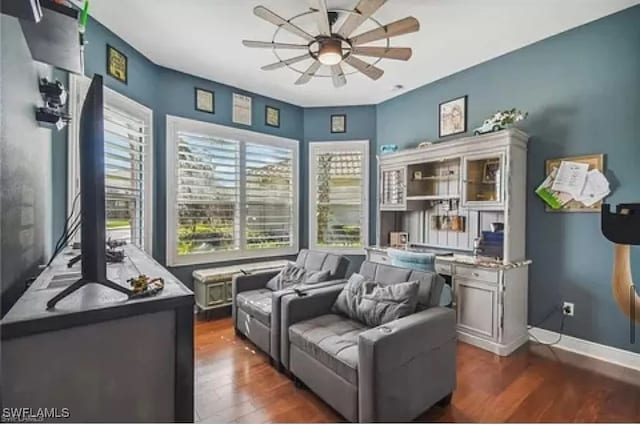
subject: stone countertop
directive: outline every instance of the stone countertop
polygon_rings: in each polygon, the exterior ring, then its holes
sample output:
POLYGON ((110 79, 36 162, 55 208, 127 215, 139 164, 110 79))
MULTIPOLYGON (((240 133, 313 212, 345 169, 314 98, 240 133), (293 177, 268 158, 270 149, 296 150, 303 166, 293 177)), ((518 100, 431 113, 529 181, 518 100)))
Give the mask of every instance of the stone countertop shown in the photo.
POLYGON ((532 263, 532 260, 524 260, 508 262, 506 263, 502 261, 483 257, 476 257, 469 255, 456 255, 450 256, 437 256, 435 261, 444 262, 452 264, 469 265, 476 267, 492 269, 499 269, 504 270, 527 266, 532 263))
POLYGON ((18 300, 2 319, 3 339, 8 328, 18 326, 23 330, 23 323, 32 322, 27 328, 63 328, 72 323, 80 322, 89 315, 98 319, 110 320, 109 317, 121 317, 128 316, 193 304, 193 293, 174 276, 142 250, 132 245, 123 246, 125 253, 125 260, 121 263, 107 264, 107 275, 110 280, 129 289, 128 279, 143 274, 152 278, 159 277, 163 278, 165 283, 164 289, 158 294, 154 296, 130 300, 123 294, 101 285, 91 284, 84 286, 59 302, 53 310, 46 310, 46 304, 50 299, 79 278, 81 263, 77 263, 71 268, 67 268, 67 262, 75 255, 79 254, 79 250, 68 249, 59 255, 50 266, 44 269, 40 275, 18 300))
POLYGON ((388 249, 392 249, 405 250, 409 252, 413 252, 420 253, 420 252, 427 253, 434 253, 440 256, 452 255, 456 252, 461 252, 453 250, 442 248, 435 248, 424 246, 410 246, 406 248, 393 247, 387 246, 380 246, 377 245, 373 246, 369 246, 364 249, 374 251, 386 253, 388 249))

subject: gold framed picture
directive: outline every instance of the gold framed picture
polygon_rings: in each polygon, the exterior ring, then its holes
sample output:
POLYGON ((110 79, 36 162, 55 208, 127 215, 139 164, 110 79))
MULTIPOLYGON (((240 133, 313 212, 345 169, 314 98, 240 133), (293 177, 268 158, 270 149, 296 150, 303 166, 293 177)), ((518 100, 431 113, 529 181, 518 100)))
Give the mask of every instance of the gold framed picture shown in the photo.
POLYGON ((115 48, 107 44, 107 74, 112 77, 126 84, 128 83, 128 61, 127 56, 115 48))
POLYGON ((280 109, 267 105, 265 108, 265 124, 268 126, 280 128, 280 109))
POLYGON ((483 165, 482 184, 495 184, 499 176, 500 168, 500 160, 487 160, 483 165))
POLYGON ((196 87, 195 90, 195 109, 198 111, 214 114, 215 112, 215 97, 214 92, 204 89, 196 87))

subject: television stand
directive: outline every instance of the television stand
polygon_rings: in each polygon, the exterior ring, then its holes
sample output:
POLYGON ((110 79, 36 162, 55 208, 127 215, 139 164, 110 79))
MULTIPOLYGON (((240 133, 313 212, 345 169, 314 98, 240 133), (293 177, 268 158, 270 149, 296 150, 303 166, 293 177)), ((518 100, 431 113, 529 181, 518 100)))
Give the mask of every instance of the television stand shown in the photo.
POLYGON ((82 278, 67 287, 47 302, 47 310, 52 310, 58 302, 79 289, 88 284, 98 284, 109 288, 122 293, 130 297, 134 294, 132 291, 113 282, 108 280, 100 281, 94 281, 87 279, 82 278))
MULTIPOLYGON (((118 263, 123 261, 125 257, 124 255, 124 251, 120 251, 113 249, 107 249, 105 253, 105 259, 107 263, 118 263)), ((82 254, 78 254, 71 259, 67 263, 67 268, 71 268, 78 262, 82 259, 82 254)))
POLYGON ((28 406, 65 406, 71 413, 71 418, 65 420, 80 423, 93 423, 99 421, 114 423, 194 423, 194 296, 190 290, 149 255, 136 246, 123 246, 127 261, 108 265, 108 280, 130 290, 126 279, 141 274, 164 279, 165 288, 154 296, 128 299, 118 292, 100 284, 82 286, 51 310, 46 309, 47 303, 55 294, 78 279, 79 266, 70 271, 65 263, 79 251, 66 248, 37 278, 0 321, 1 368, 0 410, 28 406))

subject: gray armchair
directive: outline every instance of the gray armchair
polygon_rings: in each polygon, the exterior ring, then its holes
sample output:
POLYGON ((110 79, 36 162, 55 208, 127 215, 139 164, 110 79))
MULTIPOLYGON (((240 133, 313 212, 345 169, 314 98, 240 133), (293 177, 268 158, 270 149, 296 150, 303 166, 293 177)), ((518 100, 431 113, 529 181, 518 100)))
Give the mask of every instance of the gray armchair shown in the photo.
POLYGON ((305 384, 347 419, 356 422, 396 422, 411 421, 437 402, 448 402, 456 385, 456 347, 455 312, 451 309, 437 305, 444 283, 443 279, 435 273, 414 271, 364 261, 360 271, 364 276, 383 283, 396 283, 416 280, 420 282, 418 309, 416 313, 374 328, 331 312, 331 308, 343 286, 324 287, 305 297, 292 297, 283 299, 281 325, 281 360, 294 376, 305 384))
MULTIPOLYGON (((289 289, 273 291, 266 287, 268 281, 279 272, 274 271, 245 275, 235 276, 232 282, 232 313, 233 321, 236 332, 245 336, 270 356, 278 367, 280 366, 280 308, 282 300, 289 296, 297 296, 293 290, 289 289)), ((349 265, 349 260, 345 257, 321 252, 305 250, 301 250, 296 260, 296 264, 312 271, 329 270, 329 280, 324 282, 296 287, 302 291, 309 294, 321 288, 344 283, 344 278, 349 265)))

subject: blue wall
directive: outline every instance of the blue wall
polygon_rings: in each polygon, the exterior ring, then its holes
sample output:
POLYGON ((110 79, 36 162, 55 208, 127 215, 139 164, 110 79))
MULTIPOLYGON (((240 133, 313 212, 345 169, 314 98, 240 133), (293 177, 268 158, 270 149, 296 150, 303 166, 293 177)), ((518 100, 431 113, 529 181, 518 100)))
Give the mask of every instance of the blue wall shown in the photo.
MULTIPOLYGON (((377 187, 375 156, 379 145, 391 143, 410 148, 420 141, 437 139, 437 106, 441 101, 465 94, 469 95, 469 128, 473 128, 498 109, 514 106, 530 111, 530 118, 521 125, 531 136, 528 161, 527 250, 533 261, 530 278, 530 324, 558 330, 560 316, 556 314, 539 324, 562 300, 576 302, 576 316, 565 321, 565 332, 578 337, 638 352, 639 346, 630 344, 628 333, 629 324, 611 297, 610 278, 613 247, 600 235, 598 214, 546 214, 542 204, 533 194, 533 189, 542 179, 545 159, 568 155, 605 153, 607 173, 615 188, 611 203, 639 200, 640 120, 640 5, 532 45, 425 86, 378 105, 337 108, 303 108, 254 95, 254 126, 250 129, 301 140, 301 247, 308 246, 306 219, 308 212, 307 141, 319 141, 367 139, 371 141, 370 241, 375 237, 375 202, 377 187), (267 102, 281 108, 282 128, 276 129, 262 126, 263 106, 267 102), (330 134, 329 116, 336 113, 347 113, 347 134, 330 134)), ((86 73, 105 73, 105 45, 107 41, 129 57, 129 84, 125 85, 109 77, 104 77, 108 86, 154 109, 155 167, 156 171, 154 256, 163 262, 165 255, 165 115, 170 114, 230 125, 230 95, 236 89, 157 66, 97 22, 91 20, 88 35, 91 44, 87 47, 86 73), (216 115, 200 113, 193 109, 193 86, 212 87, 216 92, 216 115)), ((171 270, 189 284, 191 266, 171 270)), ((640 255, 634 251, 634 267, 640 270, 640 255)))
MULTIPOLYGON (((236 88, 206 80, 176 71, 159 67, 158 92, 154 112, 154 156, 156 176, 154 231, 154 255, 161 263, 165 264, 166 254, 166 184, 166 116, 172 115, 260 132, 302 141, 303 135, 303 109, 294 105, 258 95, 236 88), (233 92, 252 96, 252 118, 254 124, 250 127, 232 123, 232 96, 233 92), (215 91, 215 114, 196 111, 194 107, 194 86, 215 91), (280 127, 276 128, 264 125, 265 105, 273 106, 280 109, 280 127)), ((201 265, 175 267, 170 270, 185 283, 191 285, 191 274, 194 269, 202 269, 208 266, 201 265)))
MULTIPOLYGON (((166 129, 166 115, 171 115, 236 127, 303 141, 303 108, 284 102, 165 68, 155 64, 134 48, 97 21, 91 18, 87 28, 88 44, 85 51, 85 74, 90 77, 95 73, 103 75, 106 86, 152 109, 154 124, 154 210, 153 255, 158 261, 165 265, 166 253, 166 129), (106 47, 107 43, 126 55, 128 60, 128 80, 126 84, 106 74, 106 47), (249 127, 232 123, 232 96, 233 92, 252 96, 253 125, 249 127), (213 90, 215 94, 215 114, 196 111, 194 107, 194 87, 213 90), (264 124, 265 105, 280 108, 280 128, 269 127, 264 124)), ((59 199, 66 199, 66 131, 56 133, 54 149, 54 191, 59 199)), ((66 214, 66 201, 54 205, 54 236, 58 235, 66 214)), ((207 268, 206 263, 195 266, 175 267, 170 270, 185 283, 191 285, 191 272, 196 268, 207 268)), ((66 76, 61 72, 57 77, 64 80, 66 76)))
MULTIPOLYGON (((376 218, 377 163, 376 158, 376 105, 366 106, 331 107, 321 108, 305 108, 304 113, 304 141, 301 151, 301 165, 303 170, 308 170, 309 160, 308 142, 370 140, 369 149, 370 153, 369 164, 370 172, 369 215, 369 243, 373 244, 375 240, 376 218), (346 114, 346 133, 331 133, 330 121, 332 115, 346 114)), ((308 217, 309 194, 308 189, 309 185, 308 172, 303 172, 301 178, 301 186, 303 190, 301 194, 302 203, 300 213, 302 217, 308 217)), ((351 264, 349 271, 357 271, 364 256, 350 256, 351 264)), ((302 229, 301 240, 301 246, 307 247, 309 239, 308 225, 302 229)))
MULTIPOLYGON (((469 127, 473 128, 497 110, 514 106, 529 111, 530 117, 520 126, 531 135, 528 155, 527 254, 533 261, 530 271, 529 322, 536 325, 564 300, 575 302, 575 317, 566 319, 565 333, 581 338, 633 351, 640 352, 640 343, 631 344, 629 338, 629 321, 617 307, 611 293, 612 245, 600 234, 599 213, 548 213, 532 191, 544 179, 544 161, 549 158, 604 152, 607 174, 615 189, 608 202, 640 202, 640 6, 625 11, 553 37, 420 88, 378 105, 377 136, 380 144, 393 143, 408 148, 420 141, 437 139, 437 105, 444 100, 467 94, 469 127)), ((539 326, 558 331, 561 316, 557 313, 539 326)), ((640 250, 635 249, 633 263, 636 271, 640 270, 640 250)))

